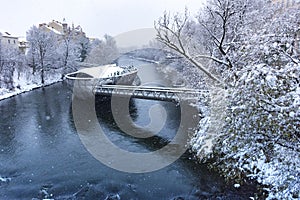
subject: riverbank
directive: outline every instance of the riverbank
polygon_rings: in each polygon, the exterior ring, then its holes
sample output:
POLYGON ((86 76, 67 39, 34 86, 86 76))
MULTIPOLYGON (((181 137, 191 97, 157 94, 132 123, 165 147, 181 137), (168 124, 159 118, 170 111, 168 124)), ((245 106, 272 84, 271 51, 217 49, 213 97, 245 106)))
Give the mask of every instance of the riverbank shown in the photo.
MULTIPOLYGON (((208 163, 212 169, 217 170, 228 180, 234 185, 239 186, 249 182, 254 182, 257 186, 259 191, 259 197, 269 199, 298 199, 300 195, 299 188, 300 183, 299 174, 299 159, 292 159, 299 157, 299 151, 296 147, 298 142, 292 139, 299 121, 299 100, 299 86, 295 75, 299 69, 299 65, 286 65, 285 71, 281 70, 275 71, 266 77, 260 77, 258 80, 266 85, 263 87, 270 87, 270 80, 274 81, 271 86, 273 90, 280 94, 280 98, 273 98, 274 102, 279 101, 278 106, 279 110, 273 109, 277 114, 273 116, 257 107, 249 105, 249 102, 256 100, 246 98, 244 101, 246 107, 239 106, 231 107, 235 99, 242 98, 245 93, 242 89, 238 88, 231 90, 225 90, 221 88, 214 88, 209 87, 210 93, 210 99, 207 105, 199 103, 200 115, 203 117, 199 124, 199 129, 191 139, 190 144, 194 152, 202 163, 208 163), (241 123, 240 119, 246 119, 254 115, 252 110, 257 113, 254 119, 260 118, 263 125, 269 130, 268 134, 279 135, 278 140, 268 143, 272 137, 262 134, 267 130, 259 130, 262 132, 256 132, 256 123, 239 129, 239 125, 244 126, 248 121, 241 123), (282 123, 274 123, 281 114, 286 112, 285 118, 282 118, 282 123), (234 109, 240 109, 240 117, 236 117, 234 109), (290 139, 282 139, 278 141, 285 132, 290 139), (251 110, 252 114, 248 114, 245 110, 251 110), (282 102, 285 102, 285 106, 280 107, 282 102), (274 128, 279 126, 281 130, 274 128), (292 127, 286 130, 285 127, 292 127), (286 81, 280 82, 281 79, 286 81), (263 118, 264 115, 269 117, 263 118)), ((171 63, 171 68, 167 59, 167 64, 159 64, 160 71, 169 78, 176 80, 178 76, 169 76, 172 70, 184 79, 188 87, 197 88, 202 87, 198 78, 194 77, 194 73, 188 73, 184 62, 183 61, 180 68, 180 62, 176 63, 171 63)), ((248 88, 247 89, 254 94, 260 94, 260 98, 272 94, 272 92, 262 89, 255 92, 248 88)), ((258 75, 264 70, 269 72, 268 66, 255 66, 253 71, 258 75)), ((248 87, 241 83, 241 87, 248 87)), ((257 86, 256 82, 253 86, 257 86)))
POLYGON ((45 84, 37 83, 39 81, 32 79, 26 79, 25 76, 23 76, 14 79, 14 85, 16 85, 16 87, 15 88, 11 90, 4 88, 0 88, 0 101, 5 99, 10 98, 19 94, 31 91, 39 88, 48 86, 58 82, 62 81, 61 77, 62 76, 57 74, 56 76, 49 77, 45 80, 45 84))

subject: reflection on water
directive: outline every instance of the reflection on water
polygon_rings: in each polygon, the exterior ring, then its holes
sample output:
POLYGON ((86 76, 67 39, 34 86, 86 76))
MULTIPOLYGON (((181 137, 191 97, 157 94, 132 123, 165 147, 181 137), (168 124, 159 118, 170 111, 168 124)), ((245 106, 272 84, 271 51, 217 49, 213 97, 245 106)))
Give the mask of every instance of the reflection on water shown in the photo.
MULTIPOLYGON (((67 87, 65 83, 59 83, 43 89, 38 89, 0 102, 0 199, 30 199, 34 198, 41 199, 45 198, 62 199, 158 199, 199 199, 241 199, 251 196, 254 187, 235 189, 226 187, 223 180, 216 174, 207 170, 206 166, 195 164, 194 160, 190 159, 191 155, 186 153, 176 162, 165 168, 151 173, 135 174, 120 172, 107 167, 91 156, 82 144, 77 134, 72 118, 71 101, 72 93, 67 87)), ((165 145, 175 135, 180 119, 180 110, 173 103, 138 100, 130 100, 130 114, 134 122, 142 126, 149 124, 148 108, 158 103, 165 107, 167 112, 167 122, 158 136, 148 139, 139 139, 126 135, 114 124, 108 100, 95 104, 99 122, 111 140, 121 147, 132 151, 147 152, 165 145)))
MULTIPOLYGON (((111 102, 110 100, 102 101, 97 101, 96 106, 96 111, 100 125, 108 138, 119 147, 132 152, 146 152, 158 150, 168 144, 172 140, 176 133, 178 129, 180 122, 180 108, 175 104, 167 102, 162 102, 147 100, 134 99, 130 99, 129 104, 129 114, 133 122, 131 131, 138 135, 149 134, 153 134, 154 136, 147 138, 137 138, 129 135, 116 124, 114 117, 112 113, 111 102), (167 117, 166 122, 162 128, 157 132, 150 129, 145 128, 149 124, 154 122, 150 120, 149 112, 150 108, 158 104, 161 104, 167 112, 167 117)), ((120 117, 127 114, 115 110, 114 112, 118 113, 120 117)), ((155 116, 159 118, 158 114, 155 116)))

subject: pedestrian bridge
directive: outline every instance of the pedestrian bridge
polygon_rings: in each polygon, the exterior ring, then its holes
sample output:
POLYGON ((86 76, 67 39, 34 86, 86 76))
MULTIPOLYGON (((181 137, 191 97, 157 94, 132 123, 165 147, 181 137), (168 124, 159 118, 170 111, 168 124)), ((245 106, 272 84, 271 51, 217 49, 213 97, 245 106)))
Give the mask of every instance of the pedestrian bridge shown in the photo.
POLYGON ((93 93, 96 95, 103 95, 107 96, 114 95, 124 97, 129 97, 134 98, 145 99, 165 101, 171 101, 176 102, 201 99, 206 99, 209 94, 208 90, 199 90, 187 88, 156 87, 150 86, 138 86, 116 85, 98 85, 93 88, 93 93))

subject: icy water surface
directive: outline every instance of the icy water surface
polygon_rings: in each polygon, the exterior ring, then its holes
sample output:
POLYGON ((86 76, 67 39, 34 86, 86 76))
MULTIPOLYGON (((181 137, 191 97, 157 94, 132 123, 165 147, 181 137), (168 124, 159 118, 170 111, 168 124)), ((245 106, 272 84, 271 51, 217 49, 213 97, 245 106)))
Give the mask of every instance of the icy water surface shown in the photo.
MULTIPOLYGON (((139 174, 134 174, 117 171, 102 164, 91 155, 82 144, 74 125, 71 106, 72 92, 65 83, 59 83, 43 89, 38 89, 0 102, 0 199, 111 199, 248 199, 253 194, 253 187, 235 189, 231 187, 227 187, 222 178, 210 171, 203 165, 196 164, 189 153, 184 154, 181 158, 171 165, 155 172, 139 174)), ((132 100, 130 104, 131 116, 137 124, 143 125, 149 123, 148 110, 153 104, 159 104, 166 108, 168 117, 160 135, 156 138, 139 140, 124 134, 114 123, 110 110, 110 104, 104 101, 96 103, 96 109, 99 122, 111 140, 122 147, 128 147, 131 151, 145 152, 159 148, 172 138, 178 128, 180 119, 180 110, 173 103, 144 100, 132 100)), ((154 79, 147 80, 149 74, 153 73, 155 68, 147 65, 147 75, 141 79, 149 82, 159 79, 160 75, 153 75, 154 79)), ((124 63, 135 64, 133 60, 123 59, 124 63)), ((135 62, 141 66, 143 62, 135 62)))

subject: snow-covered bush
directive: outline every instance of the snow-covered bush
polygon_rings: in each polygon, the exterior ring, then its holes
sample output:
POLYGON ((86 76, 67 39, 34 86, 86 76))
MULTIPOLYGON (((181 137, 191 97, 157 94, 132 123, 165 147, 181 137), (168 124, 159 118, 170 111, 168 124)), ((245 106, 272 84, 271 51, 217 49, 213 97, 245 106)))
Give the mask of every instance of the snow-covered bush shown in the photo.
POLYGON ((239 74, 239 78, 234 89, 230 90, 229 99, 225 129, 226 134, 221 135, 215 150, 217 161, 223 173, 227 176, 231 178, 237 177, 241 179, 243 174, 247 174, 248 177, 255 178, 258 182, 269 186, 269 198, 274 197, 279 198, 300 198, 300 148, 300 84, 300 65, 290 64, 275 68, 267 65, 259 65, 246 68, 239 74))
MULTIPOLYGON (((166 14, 158 20, 156 28, 158 33, 158 39, 188 62, 202 71, 211 81, 206 83, 211 91, 211 101, 208 107, 200 105, 205 117, 200 121, 199 130, 191 140, 192 148, 203 161, 214 156, 212 167, 217 168, 222 171, 225 177, 241 182, 247 177, 253 178, 266 187, 270 198, 285 199, 300 198, 299 190, 300 130, 299 96, 300 74, 300 18, 299 7, 295 6, 283 9, 272 1, 256 0, 251 1, 237 0, 208 0, 206 9, 200 11, 195 20, 188 17, 187 11, 183 17, 177 14, 172 17, 166 14), (217 84, 220 88, 216 88, 212 82, 217 84)), ((197 82, 196 79, 189 82, 197 82)))

